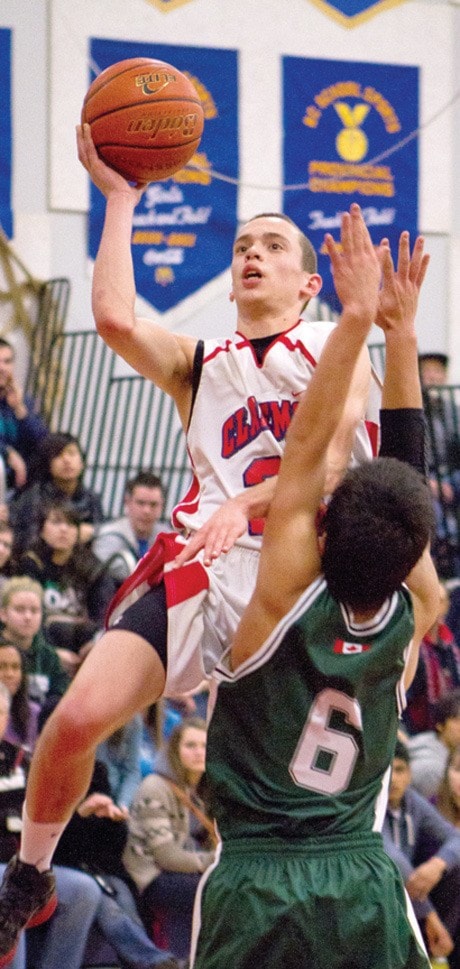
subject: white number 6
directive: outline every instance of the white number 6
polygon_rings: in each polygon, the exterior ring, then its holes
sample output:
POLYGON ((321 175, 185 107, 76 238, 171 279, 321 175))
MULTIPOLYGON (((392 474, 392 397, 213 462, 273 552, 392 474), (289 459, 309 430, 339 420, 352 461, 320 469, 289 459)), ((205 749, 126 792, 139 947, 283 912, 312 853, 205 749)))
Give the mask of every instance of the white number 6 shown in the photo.
POLYGON ((359 730, 362 730, 361 710, 358 701, 335 689, 327 688, 319 693, 312 707, 294 755, 289 766, 290 774, 297 785, 325 794, 338 794, 346 789, 351 777, 359 751, 358 746, 353 736, 330 727, 331 714, 334 710, 341 711, 345 716, 346 721, 359 730), (329 755, 328 767, 320 767, 318 763, 320 753, 329 755))

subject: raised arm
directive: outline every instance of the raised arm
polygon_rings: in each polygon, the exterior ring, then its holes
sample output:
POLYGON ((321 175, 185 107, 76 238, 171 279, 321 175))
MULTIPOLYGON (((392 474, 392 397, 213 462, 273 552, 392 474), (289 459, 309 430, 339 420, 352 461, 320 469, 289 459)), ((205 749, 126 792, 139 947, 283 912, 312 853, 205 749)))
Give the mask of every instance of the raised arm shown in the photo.
POLYGON ((187 423, 191 400, 191 377, 196 340, 183 335, 174 334, 151 321, 135 315, 135 285, 131 247, 133 213, 146 185, 133 186, 100 159, 91 138, 90 126, 86 124, 77 128, 78 158, 106 199, 106 208, 103 232, 95 262, 92 289, 92 306, 97 330, 107 344, 139 373, 152 381, 175 399, 183 424, 187 423))
POLYGON ((302 398, 288 432, 285 451, 266 525, 256 588, 253 596, 240 624, 232 650, 232 664, 235 668, 262 643, 279 619, 289 611, 301 592, 321 572, 315 521, 318 509, 324 490, 327 467, 327 449, 343 414, 350 383, 376 314, 381 273, 380 258, 389 254, 387 248, 376 253, 358 205, 354 204, 342 218, 341 247, 328 234, 325 240, 334 276, 335 287, 343 309, 337 328, 330 335, 308 388, 302 398))
MULTIPOLYGON (((384 331, 386 356, 382 401, 382 456, 392 456, 408 462, 423 472, 424 438, 425 433, 422 398, 419 374, 417 341, 415 323, 419 295, 429 262, 429 256, 424 253, 424 239, 418 236, 411 254, 409 234, 405 231, 400 236, 397 266, 395 270, 390 254, 384 263, 382 286, 376 323, 384 331)), ((436 619, 439 601, 439 582, 428 547, 406 581, 412 595, 414 609, 415 629, 405 676, 406 689, 410 684, 416 671, 420 641, 436 619)))

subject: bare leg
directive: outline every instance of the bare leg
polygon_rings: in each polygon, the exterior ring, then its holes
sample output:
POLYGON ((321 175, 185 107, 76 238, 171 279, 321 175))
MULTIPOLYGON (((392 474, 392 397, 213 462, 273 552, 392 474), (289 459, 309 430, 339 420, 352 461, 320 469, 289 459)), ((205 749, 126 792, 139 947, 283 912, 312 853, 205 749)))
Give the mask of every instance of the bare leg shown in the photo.
POLYGON ((149 643, 135 633, 115 629, 104 634, 85 659, 77 674, 43 729, 33 755, 26 793, 27 813, 30 820, 41 823, 66 822, 86 792, 93 772, 95 750, 99 743, 138 712, 157 700, 163 692, 165 680, 164 668, 156 652, 149 643))

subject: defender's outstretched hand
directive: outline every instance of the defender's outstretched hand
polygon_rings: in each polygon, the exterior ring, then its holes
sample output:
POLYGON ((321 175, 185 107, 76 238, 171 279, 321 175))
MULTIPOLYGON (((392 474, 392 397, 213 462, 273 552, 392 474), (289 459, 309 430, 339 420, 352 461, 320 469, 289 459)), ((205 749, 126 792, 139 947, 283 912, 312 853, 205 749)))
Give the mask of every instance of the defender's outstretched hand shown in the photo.
POLYGON ((411 254, 409 232, 403 231, 400 237, 399 242, 397 268, 395 269, 388 242, 385 238, 380 245, 384 248, 382 268, 383 269, 382 284, 375 323, 385 332, 393 329, 404 330, 408 333, 412 333, 417 309, 419 296, 429 263, 430 256, 424 253, 424 239, 420 235, 416 240, 411 254))
POLYGON ((92 139, 90 125, 86 123, 76 127, 78 158, 96 186, 107 199, 112 192, 119 192, 130 195, 137 205, 146 187, 145 183, 133 185, 103 161, 98 154, 92 139))
POLYGON ((379 283, 381 278, 381 268, 385 249, 382 245, 376 248, 373 243, 363 217, 360 207, 357 203, 352 203, 349 212, 342 213, 341 242, 337 244, 330 234, 325 235, 325 244, 331 263, 335 289, 343 309, 352 314, 366 326, 369 318, 374 319, 377 312, 379 283))

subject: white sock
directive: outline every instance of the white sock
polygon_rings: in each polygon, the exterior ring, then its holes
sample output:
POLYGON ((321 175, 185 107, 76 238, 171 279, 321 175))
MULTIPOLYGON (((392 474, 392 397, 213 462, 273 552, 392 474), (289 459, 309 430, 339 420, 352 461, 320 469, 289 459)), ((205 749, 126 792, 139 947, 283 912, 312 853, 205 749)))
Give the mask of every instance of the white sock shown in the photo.
POLYGON ((50 869, 52 862, 52 857, 60 837, 65 829, 67 822, 44 823, 31 821, 27 814, 26 805, 24 801, 22 813, 23 822, 19 855, 20 860, 28 864, 33 865, 41 872, 50 869))

